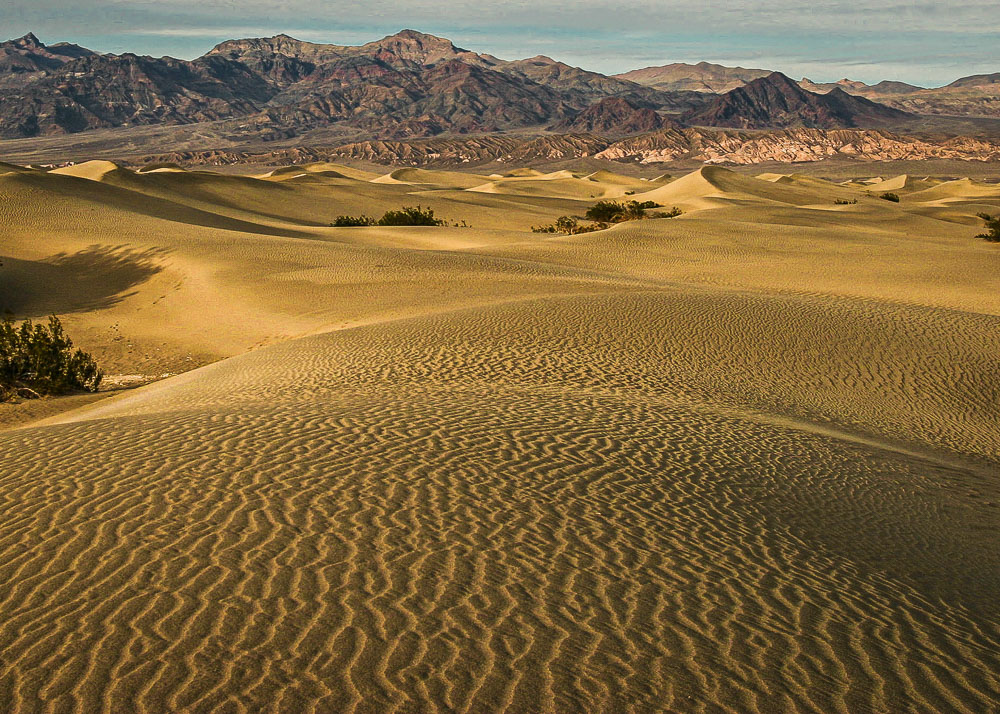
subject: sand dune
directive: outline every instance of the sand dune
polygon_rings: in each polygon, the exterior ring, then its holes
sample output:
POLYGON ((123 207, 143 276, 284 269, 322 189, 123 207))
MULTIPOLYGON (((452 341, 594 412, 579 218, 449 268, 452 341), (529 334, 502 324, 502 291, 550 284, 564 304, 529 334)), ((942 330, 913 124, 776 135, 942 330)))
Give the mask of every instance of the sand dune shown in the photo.
POLYGON ((555 173, 526 178, 503 178, 467 188, 471 192, 500 194, 509 196, 542 197, 587 201, 598 199, 624 197, 633 184, 618 180, 596 180, 592 178, 580 178, 567 171, 560 171, 555 173))
POLYGON ((870 188, 881 191, 894 192, 909 192, 920 191, 942 183, 941 181, 927 178, 921 179, 903 174, 894 178, 869 184, 870 188))
POLYGON ((0 174, 9 173, 23 173, 31 171, 31 169, 17 165, 1 162, 0 163, 0 174))
POLYGON ((756 175, 756 179, 773 182, 790 182, 790 175, 788 174, 768 172, 756 175))
POLYGON ((1000 250, 976 239, 975 210, 1000 210, 996 187, 959 180, 917 190, 907 177, 900 205, 867 196, 868 184, 841 185, 797 175, 746 176, 711 166, 633 196, 685 208, 680 218, 638 221, 575 237, 532 234, 529 227, 632 189, 631 179, 606 173, 489 177, 405 169, 389 182, 318 164, 248 178, 179 171, 136 172, 92 162, 54 173, 0 171, 0 221, 5 229, 0 300, 20 315, 60 314, 72 335, 114 374, 181 374, 111 396, 0 409, 0 450, 0 711, 560 712, 575 711, 992 711, 1000 700, 1000 429, 1000 250), (418 201, 476 228, 329 228, 322 216, 383 210, 418 201))
POLYGON ((49 173, 77 177, 97 181, 106 180, 109 176, 127 176, 133 173, 114 162, 102 160, 93 160, 65 167, 53 169, 49 173))
POLYGON ((765 173, 757 176, 755 178, 773 183, 778 183, 790 186, 797 186, 825 192, 827 196, 832 195, 840 196, 844 193, 836 190, 837 185, 825 179, 817 177, 800 174, 789 174, 765 173))
POLYGON ((386 175, 371 180, 375 183, 404 184, 420 185, 448 189, 461 189, 470 188, 481 184, 487 180, 486 176, 449 171, 431 170, 412 168, 404 168, 395 170, 386 175))
POLYGON ((175 163, 169 162, 164 163, 159 163, 146 165, 135 169, 139 173, 173 172, 184 172, 187 170, 175 163))
POLYGON ((986 198, 991 199, 1000 199, 1000 185, 989 185, 973 181, 969 179, 960 179, 941 183, 909 195, 906 199, 915 202, 954 201, 968 201, 986 198))
POLYGON ((504 174, 506 177, 517 178, 526 178, 542 176, 542 172, 531 168, 517 168, 519 169, 514 169, 504 174))
POLYGON ((354 179, 339 171, 330 169, 324 170, 308 170, 303 167, 293 166, 276 170, 260 176, 258 178, 274 181, 282 181, 307 178, 320 180, 323 179, 343 179, 347 181, 355 181, 358 179, 354 179))
POLYGON ((297 175, 301 173, 333 174, 361 181, 371 181, 378 178, 378 174, 361 170, 350 166, 328 162, 315 162, 306 164, 300 164, 279 168, 258 177, 261 178, 277 178, 288 175, 297 175))
POLYGON ((792 205, 831 204, 835 199, 858 195, 855 191, 814 179, 803 180, 785 176, 772 180, 748 177, 717 166, 707 166, 671 183, 636 195, 634 199, 642 201, 655 201, 663 205, 675 205, 692 210, 718 207, 734 201, 753 202, 765 201, 792 205))

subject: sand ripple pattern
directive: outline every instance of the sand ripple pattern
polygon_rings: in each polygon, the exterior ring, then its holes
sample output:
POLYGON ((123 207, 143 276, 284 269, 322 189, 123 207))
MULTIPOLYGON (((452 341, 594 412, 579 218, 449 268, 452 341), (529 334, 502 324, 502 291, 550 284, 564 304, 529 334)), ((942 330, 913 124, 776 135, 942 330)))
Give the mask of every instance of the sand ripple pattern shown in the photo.
POLYGON ((657 291, 512 303, 342 331, 253 352, 93 407, 67 423, 0 433, 0 711, 382 712, 782 712, 991 711, 1000 704, 1000 489, 996 481, 996 318, 902 306, 874 315, 859 301, 817 303, 808 297, 657 291), (849 348, 819 350, 807 337, 833 330, 849 348))

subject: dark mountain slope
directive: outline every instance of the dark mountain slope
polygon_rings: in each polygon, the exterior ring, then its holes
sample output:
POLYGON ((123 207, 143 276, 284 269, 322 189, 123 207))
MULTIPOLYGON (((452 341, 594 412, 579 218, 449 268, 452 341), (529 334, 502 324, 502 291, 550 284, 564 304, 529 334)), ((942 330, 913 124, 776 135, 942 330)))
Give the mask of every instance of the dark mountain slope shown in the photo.
POLYGON ((799 127, 833 129, 885 126, 909 118, 909 114, 847 93, 838 87, 826 94, 816 94, 805 90, 783 74, 776 72, 765 77, 754 80, 715 99, 702 108, 686 114, 683 118, 686 123, 693 125, 751 129, 799 127))

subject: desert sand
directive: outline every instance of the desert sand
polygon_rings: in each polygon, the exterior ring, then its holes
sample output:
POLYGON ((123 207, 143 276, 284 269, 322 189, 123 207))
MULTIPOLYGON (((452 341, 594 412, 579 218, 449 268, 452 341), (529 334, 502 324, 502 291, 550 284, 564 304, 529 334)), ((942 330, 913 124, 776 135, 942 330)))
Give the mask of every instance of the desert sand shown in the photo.
POLYGON ((977 211, 1000 212, 1000 187, 906 176, 837 183, 794 174, 748 177, 715 166, 651 182, 612 174, 513 170, 501 175, 405 169, 376 174, 333 164, 288 167, 253 177, 170 168, 134 172, 104 161, 47 172, 0 164, 0 301, 19 318, 58 313, 76 343, 95 354, 115 384, 134 378, 157 382, 116 393, 0 407, 0 711, 33 712, 785 712, 982 712, 1000 707, 1000 247, 977 239, 977 211), (625 194, 685 210, 679 218, 636 221, 580 236, 540 235, 529 228, 625 194), (472 228, 330 228, 333 218, 418 204, 472 228), (877 198, 892 189, 899 204, 877 198))

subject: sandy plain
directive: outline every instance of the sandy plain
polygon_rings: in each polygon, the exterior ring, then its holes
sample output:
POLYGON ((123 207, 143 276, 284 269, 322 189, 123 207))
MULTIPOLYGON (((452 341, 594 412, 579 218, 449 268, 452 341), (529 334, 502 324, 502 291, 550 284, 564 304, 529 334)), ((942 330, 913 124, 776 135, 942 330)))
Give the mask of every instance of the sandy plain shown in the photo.
POLYGON ((92 161, 50 172, 0 165, 1 303, 20 318, 59 314, 76 342, 96 355, 114 384, 157 380, 137 389, 0 408, 0 710, 22 712, 655 712, 863 712, 996 711, 1000 706, 1000 249, 977 239, 979 211, 1000 211, 1000 185, 891 176, 839 183, 793 174, 742 175, 710 166, 673 180, 648 181, 609 173, 514 171, 509 175, 403 169, 380 174, 329 164, 298 166, 247 177, 166 167, 140 173, 92 161), (529 227, 583 212, 596 198, 627 196, 684 209, 679 218, 638 221, 575 237, 534 234, 529 227), (470 228, 330 228, 336 214, 370 214, 418 203, 470 228))

